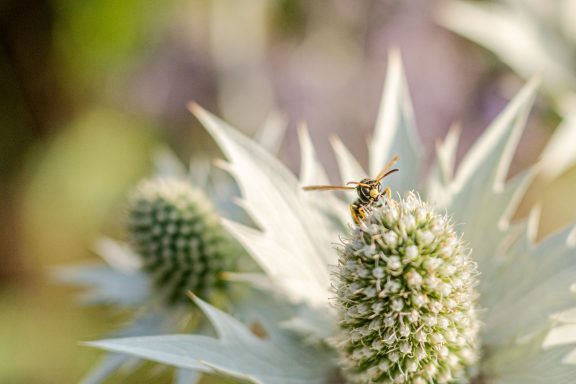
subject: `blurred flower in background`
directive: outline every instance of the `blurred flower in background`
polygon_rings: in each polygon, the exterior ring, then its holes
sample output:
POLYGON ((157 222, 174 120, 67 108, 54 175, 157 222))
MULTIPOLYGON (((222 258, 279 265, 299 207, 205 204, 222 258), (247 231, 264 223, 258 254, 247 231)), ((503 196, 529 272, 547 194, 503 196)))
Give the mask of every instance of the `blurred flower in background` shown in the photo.
MULTIPOLYGON (((5 341, 0 349, 0 381, 14 383, 75 382, 99 355, 91 350, 78 355, 76 340, 94 339, 124 319, 101 310, 79 311, 73 308, 69 292, 49 284, 44 276, 48 266, 95 257, 89 250, 99 229, 112 236, 121 232, 115 215, 128 188, 151 169, 150 152, 161 143, 171 146, 180 157, 201 164, 214 157, 216 148, 183 107, 192 99, 252 135, 267 121, 278 119, 278 110, 289 120, 285 149, 279 156, 293 169, 297 167, 295 127, 302 120, 308 121, 314 139, 336 132, 353 152, 363 154, 365 136, 371 132, 386 67, 386 54, 391 46, 401 47, 407 67, 418 121, 427 157, 431 157, 435 140, 443 136, 454 121, 463 123, 461 155, 511 96, 510 75, 504 78, 493 69, 491 55, 444 29, 435 18, 439 1, 375 1, 332 0, 324 3, 293 0, 234 2, 219 0, 171 0, 162 2, 54 0, 5 0, 0 6, 0 112, 0 201, 0 255, 0 338, 5 341)), ((512 174, 533 161, 558 122, 558 96, 540 101, 512 166, 512 174)), ((576 173, 569 171, 545 192, 549 201, 561 201, 573 191, 576 173)), ((546 229, 555 228, 572 217, 566 205, 552 204, 542 220, 546 229)), ((572 38, 551 32, 543 45, 573 48, 572 38)), ((324 164, 335 163, 327 144, 316 149, 324 164)), ((569 62, 551 55, 549 60, 573 77, 569 62)), ((509 7, 503 22, 515 22, 520 11, 509 7)), ((527 45, 542 44, 532 34, 516 37, 527 45)), ((548 93, 562 95, 559 87, 549 87, 548 93)), ((480 16, 465 16, 470 25, 480 16)), ((537 51, 525 61, 536 62, 537 51)), ((548 19, 543 25, 555 25, 548 19)))

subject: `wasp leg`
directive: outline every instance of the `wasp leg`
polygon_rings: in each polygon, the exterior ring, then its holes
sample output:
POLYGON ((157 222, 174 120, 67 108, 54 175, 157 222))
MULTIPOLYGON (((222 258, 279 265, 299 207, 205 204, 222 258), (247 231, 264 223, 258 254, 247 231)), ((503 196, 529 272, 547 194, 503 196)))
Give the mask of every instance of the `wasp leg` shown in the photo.
POLYGON ((350 212, 353 219, 356 224, 359 224, 359 219, 356 212, 356 208, 355 204, 350 204, 349 207, 350 212))
POLYGON ((386 187, 383 193, 383 194, 387 196, 388 200, 388 201, 392 201, 391 193, 391 189, 388 187, 386 187))
POLYGON ((361 220, 366 216, 365 210, 362 207, 355 203, 349 205, 350 212, 354 221, 356 224, 360 224, 361 220))
POLYGON ((398 205, 398 203, 394 200, 393 200, 391 195, 391 191, 389 187, 386 187, 382 195, 384 195, 387 197, 386 204, 390 205, 391 204, 392 204, 397 207, 398 205))
POLYGON ((365 218, 367 214, 367 210, 363 206, 359 206, 357 209, 357 214, 361 220, 365 218))

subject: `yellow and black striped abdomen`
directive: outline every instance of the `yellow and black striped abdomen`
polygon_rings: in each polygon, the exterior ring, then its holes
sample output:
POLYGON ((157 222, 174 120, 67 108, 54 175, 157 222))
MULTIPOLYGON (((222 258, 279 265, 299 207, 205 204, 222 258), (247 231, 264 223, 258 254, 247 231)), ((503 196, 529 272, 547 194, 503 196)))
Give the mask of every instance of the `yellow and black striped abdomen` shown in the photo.
POLYGON ((370 201, 367 203, 365 203, 359 198, 349 206, 351 214, 356 224, 360 224, 360 221, 365 218, 366 214, 370 211, 370 207, 372 203, 374 202, 370 201))

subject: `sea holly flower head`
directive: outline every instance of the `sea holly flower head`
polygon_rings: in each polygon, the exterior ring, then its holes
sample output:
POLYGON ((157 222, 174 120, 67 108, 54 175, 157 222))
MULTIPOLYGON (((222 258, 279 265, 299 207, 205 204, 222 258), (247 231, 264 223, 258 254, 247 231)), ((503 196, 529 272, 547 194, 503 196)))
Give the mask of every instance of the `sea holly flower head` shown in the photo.
POLYGON ((160 296, 168 303, 191 303, 186 293, 190 291, 202 298, 209 298, 214 291, 226 287, 221 273, 229 267, 232 256, 239 251, 239 246, 220 225, 219 219, 211 203, 200 190, 193 188, 190 184, 178 179, 153 179, 142 182, 133 192, 129 202, 127 226, 130 242, 143 261, 143 269, 151 275, 155 288, 160 296))
POLYGON ((351 382, 358 383, 452 383, 467 377, 467 370, 477 359, 479 321, 474 303, 477 295, 474 289, 477 280, 476 266, 469 251, 455 232, 448 218, 437 213, 414 193, 409 193, 402 199, 389 201, 374 209, 358 224, 354 226, 341 248, 337 271, 335 275, 336 303, 340 313, 338 348, 341 353, 341 364, 351 382))

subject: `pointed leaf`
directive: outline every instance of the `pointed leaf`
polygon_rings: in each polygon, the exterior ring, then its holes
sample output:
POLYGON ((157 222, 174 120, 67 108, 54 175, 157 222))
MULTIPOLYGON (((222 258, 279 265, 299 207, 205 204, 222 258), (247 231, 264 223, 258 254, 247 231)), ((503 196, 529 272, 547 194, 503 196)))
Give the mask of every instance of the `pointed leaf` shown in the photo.
POLYGON ((370 146, 370 173, 372 177, 379 173, 384 166, 394 154, 400 155, 398 166, 401 170, 403 176, 387 179, 385 184, 389 185, 391 189, 402 193, 416 188, 421 174, 422 158, 422 147, 418 140, 410 98, 400 56, 397 51, 391 51, 389 55, 387 77, 373 139, 370 146))
POLYGON ((241 203, 251 217, 263 232, 249 231, 238 225, 227 225, 238 240, 248 246, 252 241, 246 239, 253 238, 255 243, 249 249, 255 259, 267 273, 274 277, 291 298, 309 302, 315 305, 326 306, 329 295, 329 273, 327 265, 336 263, 336 252, 325 243, 321 243, 316 239, 333 239, 337 237, 324 224, 326 219, 302 198, 303 191, 294 175, 282 164, 257 144, 200 107, 194 106, 193 111, 216 141, 230 160, 229 168, 241 188, 243 199, 241 203))
POLYGON ((318 160, 307 128, 304 124, 298 127, 298 135, 301 153, 301 159, 300 180, 303 185, 316 184, 328 184, 329 180, 324 168, 318 160))
POLYGON ((452 181, 456 157, 456 152, 460 134, 460 127, 454 124, 450 129, 446 137, 443 141, 437 143, 436 148, 436 163, 432 169, 428 178, 428 188, 427 193, 428 201, 439 206, 446 206, 451 199, 450 192, 450 184, 452 181))
POLYGON ((121 368, 122 366, 135 359, 133 356, 123 354, 109 353, 99 362, 94 366, 88 374, 79 382, 82 384, 98 384, 102 383, 121 368))
POLYGON ((101 304, 115 304, 123 306, 133 306, 140 305, 146 301, 151 295, 149 279, 140 272, 126 273, 119 271, 103 265, 87 265, 81 266, 61 267, 55 270, 54 275, 55 279, 62 282, 88 288, 87 291, 82 293, 79 298, 82 303, 90 305, 101 304))
POLYGON ((497 254, 496 249, 505 237, 505 231, 495 223, 506 223, 526 188, 532 174, 528 173, 521 174, 512 182, 505 184, 508 168, 536 93, 537 81, 532 81, 525 86, 476 142, 462 161, 450 187, 452 200, 449 204, 449 211, 457 222, 464 223, 463 231, 465 239, 470 242, 483 277, 479 288, 481 295, 490 287, 493 272, 498 266, 493 259, 497 254), (484 223, 493 223, 488 227, 484 223))
MULTIPOLYGON (((140 366, 141 360, 130 355, 124 354, 108 353, 101 361, 97 363, 81 381, 82 384, 98 384, 103 382, 116 372, 120 371, 125 375, 130 374, 140 366)), ((161 334, 174 327, 168 313, 146 313, 134 319, 134 322, 127 327, 113 334, 114 337, 126 337, 161 334)))
POLYGON ((570 347, 561 347, 545 350, 541 348, 542 338, 538 337, 528 342, 519 344, 508 348, 501 348, 496 351, 485 359, 483 370, 490 383, 499 384, 545 384, 549 383, 560 384, 570 384, 576 382, 576 367, 573 365, 562 364, 570 347))
POLYGON ((95 252, 113 268, 126 273, 131 273, 139 270, 142 265, 142 259, 127 245, 106 237, 102 237, 96 241, 94 246, 95 252))
POLYGON ((290 300, 297 301, 303 300, 313 304, 323 306, 327 305, 328 292, 317 283, 323 277, 315 275, 315 269, 293 257, 291 251, 280 244, 266 232, 260 232, 238 223, 224 220, 223 224, 236 238, 252 256, 273 282, 282 289, 290 300), (278 260, 282 260, 280 266, 278 260))
MULTIPOLYGON (((339 232, 344 229, 344 225, 349 219, 348 209, 346 205, 342 200, 338 199, 332 191, 325 191, 321 192, 312 192, 304 194, 303 197, 311 206, 311 208, 320 210, 323 214, 319 217, 327 218, 322 225, 326 226, 330 229, 325 233, 333 234, 339 232)), ((300 183, 304 186, 309 185, 330 184, 327 174, 318 159, 306 126, 303 125, 299 127, 298 134, 301 152, 301 162, 300 183)), ((325 238, 326 244, 332 243, 333 238, 325 238)))
POLYGON ((249 329, 235 319, 200 300, 194 299, 208 317, 217 331, 218 339, 194 335, 179 335, 157 336, 106 340, 89 343, 89 345, 113 351, 125 353, 182 368, 214 373, 255 383, 278 384, 325 383, 327 371, 330 367, 330 360, 328 356, 304 345, 288 335, 278 331, 267 329, 269 339, 261 339, 251 333, 249 329))
POLYGON ((522 89, 491 124, 468 152, 461 164, 456 175, 454 188, 456 192, 463 188, 469 189, 473 179, 477 179, 480 171, 482 184, 491 189, 498 187, 504 183, 507 175, 509 166, 521 135, 524 129, 526 121, 536 95, 539 83, 539 79, 534 79, 525 85, 522 89))
POLYGON ((576 305, 576 298, 571 288, 576 282, 576 248, 568 244, 567 240, 575 230, 569 228, 534 245, 527 234, 518 241, 505 253, 509 259, 501 266, 498 278, 493 280, 503 283, 493 288, 500 292, 500 296, 490 308, 490 314, 487 318, 486 329, 487 336, 492 344, 499 343, 546 329, 552 325, 549 319, 553 314, 570 309, 576 305), (515 320, 510 323, 510 316, 514 316, 515 320), (511 284, 503 285, 507 282, 514 282, 511 284))

